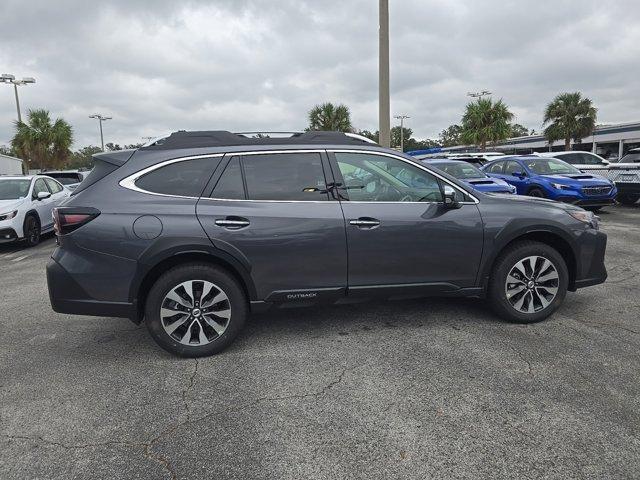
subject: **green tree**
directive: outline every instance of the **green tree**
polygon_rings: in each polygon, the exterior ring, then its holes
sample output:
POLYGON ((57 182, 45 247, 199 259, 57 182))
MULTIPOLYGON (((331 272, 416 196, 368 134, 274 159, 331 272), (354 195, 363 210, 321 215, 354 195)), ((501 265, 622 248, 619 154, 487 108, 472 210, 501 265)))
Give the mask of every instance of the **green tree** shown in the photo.
POLYGON ((0 155, 3 155, 15 157, 17 156, 17 154, 11 146, 4 145, 0 145, 0 155))
POLYGON ((309 125, 308 130, 338 131, 343 132, 353 132, 350 116, 350 111, 348 107, 342 104, 335 106, 331 103, 325 103, 323 104, 314 106, 309 112, 309 125))
POLYGON ((379 141, 379 131, 372 132, 367 130, 363 130, 358 132, 358 134, 370 139, 376 142, 377 144, 379 141))
POLYGON ((448 147, 460 145, 462 142, 461 136, 462 132, 462 126, 455 124, 448 127, 442 131, 439 135, 439 143, 444 147, 448 147))
POLYGON ((487 143, 492 143, 509 138, 511 131, 511 127, 510 123, 513 118, 513 114, 508 109, 505 103, 501 100, 495 102, 490 98, 479 98, 478 100, 468 104, 462 119, 462 139, 464 143, 478 145, 481 150, 485 150, 487 143))
POLYGON ((27 123, 15 121, 16 132, 11 142, 12 149, 22 158, 30 161, 33 166, 37 166, 42 170, 46 168, 56 168, 62 166, 67 160, 70 154, 70 147, 73 142, 73 133, 72 128, 65 120, 58 118, 52 123, 49 112, 43 109, 28 110, 27 123))
POLYGON ((564 139, 565 143, 565 150, 571 150, 571 139, 579 143, 583 138, 592 134, 596 124, 597 116, 597 110, 593 105, 591 100, 582 96, 580 92, 575 92, 571 93, 562 93, 555 97, 552 102, 547 105, 544 115, 543 125, 547 125, 544 131, 544 134, 550 144, 557 140, 564 139))
POLYGON ((531 134, 528 129, 520 124, 516 123, 511 125, 511 136, 514 137, 518 137, 527 136, 531 134))
POLYGON ((94 146, 88 146, 80 149, 72 153, 69 158, 66 164, 66 167, 72 169, 89 168, 89 169, 93 167, 93 160, 92 156, 97 153, 101 153, 102 151, 100 147, 94 146))

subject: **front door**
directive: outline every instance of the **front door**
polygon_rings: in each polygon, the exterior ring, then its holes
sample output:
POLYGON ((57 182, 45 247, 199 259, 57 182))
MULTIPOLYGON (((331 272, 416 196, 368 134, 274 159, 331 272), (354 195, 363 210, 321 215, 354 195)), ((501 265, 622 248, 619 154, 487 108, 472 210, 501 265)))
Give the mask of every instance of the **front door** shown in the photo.
POLYGON ((248 266, 256 287, 258 299, 270 301, 316 300, 326 297, 332 299, 345 294, 347 275, 347 258, 344 220, 339 202, 329 195, 325 173, 328 168, 325 151, 292 151, 279 153, 264 152, 227 156, 197 205, 197 215, 212 243, 248 266))
POLYGON ((451 209, 444 206, 442 192, 442 180, 410 162, 388 155, 334 151, 331 157, 333 170, 339 173, 341 204, 345 214, 348 246, 348 273, 349 292, 368 291, 386 286, 393 290, 413 289, 426 293, 446 292, 475 285, 483 245, 483 226, 477 206, 471 201, 464 203, 460 209, 451 209))

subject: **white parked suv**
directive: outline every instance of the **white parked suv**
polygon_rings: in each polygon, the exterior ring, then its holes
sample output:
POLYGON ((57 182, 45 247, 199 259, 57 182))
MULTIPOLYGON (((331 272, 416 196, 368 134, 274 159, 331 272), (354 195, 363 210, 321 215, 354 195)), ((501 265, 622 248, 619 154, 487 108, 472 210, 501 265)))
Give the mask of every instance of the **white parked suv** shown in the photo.
POLYGON ((591 173, 598 173, 596 172, 591 172, 594 170, 603 172, 607 171, 610 162, 596 154, 585 151, 560 151, 556 152, 543 152, 536 154, 541 156, 558 158, 570 164, 584 172, 588 170, 591 173))
POLYGON ((0 243, 6 243, 24 240, 27 246, 33 246, 39 243, 41 234, 53 229, 52 209, 59 204, 72 193, 57 181, 49 177, 41 175, 34 175, 30 176, 0 176, 0 243))

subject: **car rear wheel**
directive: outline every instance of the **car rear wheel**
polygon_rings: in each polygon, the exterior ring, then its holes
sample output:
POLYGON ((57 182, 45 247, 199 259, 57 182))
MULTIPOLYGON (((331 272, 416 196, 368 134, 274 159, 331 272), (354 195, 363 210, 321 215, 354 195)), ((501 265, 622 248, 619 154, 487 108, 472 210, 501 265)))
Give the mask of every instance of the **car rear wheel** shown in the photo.
POLYGON ((33 215, 28 215, 25 220, 23 228, 24 228, 24 234, 25 242, 26 246, 31 247, 35 246, 39 244, 40 240, 41 233, 40 226, 38 219, 33 215))
POLYGON ((546 196, 543 190, 542 190, 538 188, 534 188, 530 189, 527 195, 532 197, 541 198, 545 198, 546 196))
POLYGON ((160 346, 173 354, 185 357, 199 357, 212 355, 224 349, 233 341, 244 325, 248 311, 247 302, 243 290, 234 278, 224 270, 207 264, 188 264, 170 269, 158 279, 149 292, 145 310, 145 322, 151 335, 160 346))
POLYGON ((556 311, 565 298, 568 284, 568 272, 566 264, 557 250, 546 244, 530 241, 523 241, 510 246, 497 259, 489 282, 488 299, 495 312, 504 319, 517 323, 533 323, 543 320, 556 311))

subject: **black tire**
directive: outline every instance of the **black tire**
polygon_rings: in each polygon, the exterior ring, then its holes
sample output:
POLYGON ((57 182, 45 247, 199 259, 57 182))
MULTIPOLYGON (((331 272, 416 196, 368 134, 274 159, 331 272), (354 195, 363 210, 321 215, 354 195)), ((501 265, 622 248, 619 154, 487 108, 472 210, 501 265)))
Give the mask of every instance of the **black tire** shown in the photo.
POLYGON ((539 198, 546 198, 546 196, 543 190, 539 188, 535 187, 529 190, 527 194, 529 196, 539 198))
POLYGON ((33 247, 39 244, 41 235, 40 223, 37 217, 33 214, 29 214, 25 219, 23 227, 24 240, 26 247, 33 247))
MULTIPOLYGON (((145 321, 148 331, 154 339, 163 349, 178 356, 191 358, 209 356, 221 351, 229 345, 243 328, 248 314, 248 308, 247 299, 243 290, 233 276, 223 269, 207 264, 191 263, 172 268, 159 277, 148 293, 145 309, 145 321), (199 280, 211 282, 228 297, 228 307, 231 311, 225 331, 207 344, 199 346, 186 345, 177 340, 167 332, 163 326, 160 311, 166 295, 177 286, 191 280, 199 280)), ((193 326, 197 331, 201 327, 193 326)))
POLYGON ((619 194, 616 199, 618 202, 624 205, 633 205, 638 201, 638 197, 632 195, 624 194, 619 194))
POLYGON ((564 300, 567 289, 569 276, 566 264, 559 252, 549 245, 533 241, 520 241, 506 248, 496 259, 489 282, 487 298, 492 308, 501 318, 514 323, 535 323, 545 319, 557 310, 564 300), (507 277, 511 269, 520 261, 531 256, 539 256, 550 261, 556 269, 558 275, 556 296, 546 307, 534 313, 522 313, 513 306, 507 297, 506 287, 507 277))
POLYGON ((584 209, 593 212, 597 212, 601 210, 603 208, 600 206, 595 207, 591 206, 585 206, 584 209))

